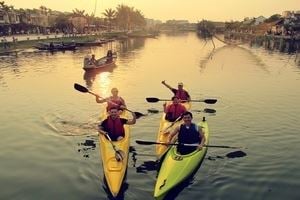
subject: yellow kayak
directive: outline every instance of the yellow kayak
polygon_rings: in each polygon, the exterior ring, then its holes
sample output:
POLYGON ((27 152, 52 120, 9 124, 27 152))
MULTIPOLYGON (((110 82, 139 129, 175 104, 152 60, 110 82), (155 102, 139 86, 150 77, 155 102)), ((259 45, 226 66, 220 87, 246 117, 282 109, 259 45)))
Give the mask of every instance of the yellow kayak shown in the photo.
MULTIPOLYGON (((157 135, 157 142, 161 142, 163 143, 168 142, 168 138, 169 134, 165 132, 170 132, 174 130, 175 127, 182 123, 182 120, 175 122, 170 122, 166 120, 165 119, 166 114, 164 112, 161 118, 159 129, 157 135)), ((157 144, 156 147, 156 155, 159 160, 163 154, 167 151, 168 147, 169 146, 157 144)), ((187 111, 191 109, 191 104, 190 102, 186 102, 181 104, 184 105, 187 111)), ((166 106, 170 105, 172 102, 173 101, 169 101, 166 106)))
MULTIPOLYGON (((116 147, 119 150, 123 151, 124 155, 123 160, 119 161, 117 161, 115 155, 115 151, 112 146, 110 142, 103 134, 99 134, 99 141, 100 153, 102 161, 104 174, 107 184, 108 187, 113 197, 116 197, 118 194, 122 185, 126 172, 127 169, 128 159, 130 140, 129 141, 130 135, 130 130, 128 125, 124 125, 125 133, 125 137, 121 140, 117 141, 113 141, 113 143, 116 147)), ((120 117, 123 118, 128 118, 127 112, 123 111, 120 117)), ((107 114, 105 110, 101 117, 101 121, 107 118, 107 114)))

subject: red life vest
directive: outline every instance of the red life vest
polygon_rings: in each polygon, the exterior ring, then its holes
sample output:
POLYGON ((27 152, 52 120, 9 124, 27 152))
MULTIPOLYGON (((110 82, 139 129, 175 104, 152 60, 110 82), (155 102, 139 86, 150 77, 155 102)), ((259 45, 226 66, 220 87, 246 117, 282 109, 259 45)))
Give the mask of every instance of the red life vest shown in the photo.
POLYGON ((124 105, 124 102, 122 98, 120 97, 119 97, 116 99, 112 99, 112 97, 109 97, 109 98, 107 102, 107 110, 109 110, 113 107, 117 107, 118 108, 122 105, 124 105))
POLYGON ((120 118, 116 118, 114 121, 111 117, 108 117, 107 120, 107 129, 109 133, 113 138, 118 138, 116 137, 123 136, 124 138, 125 134, 125 131, 122 123, 120 118))
POLYGON ((172 104, 168 106, 166 112, 170 121, 175 120, 183 114, 186 110, 186 108, 181 104, 175 104, 177 105, 172 104))
POLYGON ((189 95, 188 95, 187 91, 183 90, 179 91, 181 90, 177 90, 176 94, 174 95, 177 97, 182 100, 188 100, 189 95))

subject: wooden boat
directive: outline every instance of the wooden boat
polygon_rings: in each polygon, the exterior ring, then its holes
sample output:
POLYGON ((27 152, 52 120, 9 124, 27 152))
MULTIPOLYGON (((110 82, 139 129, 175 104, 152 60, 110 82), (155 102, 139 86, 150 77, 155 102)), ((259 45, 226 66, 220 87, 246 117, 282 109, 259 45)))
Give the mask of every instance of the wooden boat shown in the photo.
POLYGON ((116 53, 113 53, 113 56, 110 58, 106 56, 101 58, 96 61, 96 64, 91 64, 90 61, 90 57, 85 57, 84 60, 84 64, 83 69, 86 70, 97 69, 101 69, 114 66, 115 64, 116 59, 117 57, 116 53))
POLYGON ((74 44, 55 43, 39 43, 39 45, 37 46, 33 46, 39 50, 54 51, 59 51, 74 50, 76 49, 76 45, 74 44))
MULTIPOLYGON (((105 179, 108 187, 113 197, 117 197, 121 188, 124 179, 126 175, 128 160, 130 140, 130 130, 129 125, 124 125, 125 132, 125 136, 122 140, 116 141, 112 141, 116 148, 121 151, 125 153, 122 161, 117 161, 115 155, 115 151, 112 146, 112 145, 105 135, 99 133, 99 144, 100 152, 103 168, 105 179)), ((128 118, 128 112, 123 111, 120 117, 124 118, 128 118)), ((105 109, 101 117, 102 121, 107 118, 107 114, 105 109)))
POLYGON ((76 46, 81 46, 79 47, 84 46, 102 46, 103 42, 101 41, 91 41, 89 42, 76 42, 76 46))
MULTIPOLYGON (((165 132, 170 132, 174 130, 175 127, 182 123, 182 120, 180 120, 176 122, 169 122, 169 121, 165 119, 166 114, 164 112, 161 118, 159 129, 157 135, 157 142, 161 142, 163 143, 168 142, 168 134, 165 132)), ((157 144, 156 147, 156 155, 159 160, 163 154, 168 150, 168 147, 165 145, 157 144)), ((181 104, 184 105, 186 109, 186 110, 190 110, 191 106, 191 104, 190 102, 186 102, 181 104)), ((166 106, 170 105, 172 102, 173 101, 169 101, 166 106)))
MULTIPOLYGON (((192 175, 200 166, 205 156, 207 151, 207 147, 204 147, 200 150, 196 150, 186 155, 182 155, 177 152, 177 145, 173 145, 166 154, 160 168, 155 186, 154 195, 155 199, 163 199, 168 193, 172 189, 181 183, 192 175)), ((208 145, 209 137, 209 132, 208 125, 204 117, 203 121, 198 124, 203 128, 206 140, 204 145, 208 145)))

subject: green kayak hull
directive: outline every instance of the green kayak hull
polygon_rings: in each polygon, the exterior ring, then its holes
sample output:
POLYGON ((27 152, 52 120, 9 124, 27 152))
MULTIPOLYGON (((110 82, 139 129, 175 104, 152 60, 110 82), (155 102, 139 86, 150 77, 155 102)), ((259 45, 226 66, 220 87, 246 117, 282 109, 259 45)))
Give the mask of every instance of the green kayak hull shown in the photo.
MULTIPOLYGON (((177 153, 177 146, 172 146, 166 154, 164 159, 161 164, 156 183, 154 193, 154 197, 157 199, 163 199, 171 189, 178 185, 192 175, 195 170, 199 167, 203 160, 207 151, 207 147, 203 147, 201 151, 197 150, 189 154, 183 155, 177 153)), ((209 140, 208 141, 209 135, 208 123, 204 120, 198 124, 203 128, 205 135, 206 140, 205 144, 207 145, 209 140)))

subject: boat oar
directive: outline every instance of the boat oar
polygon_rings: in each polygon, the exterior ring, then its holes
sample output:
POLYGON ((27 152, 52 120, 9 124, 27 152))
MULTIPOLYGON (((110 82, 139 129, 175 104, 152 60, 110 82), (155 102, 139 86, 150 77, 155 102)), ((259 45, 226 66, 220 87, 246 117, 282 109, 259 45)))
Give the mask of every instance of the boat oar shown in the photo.
MULTIPOLYGON (((142 145, 153 145, 157 144, 166 145, 174 145, 191 146, 199 146, 199 144, 194 144, 178 143, 170 143, 158 142, 148 141, 136 140, 136 143, 142 145)), ((205 147, 222 148, 239 149, 243 148, 241 147, 236 147, 221 145, 204 145, 205 147)))
POLYGON ((125 154, 122 150, 118 150, 117 148, 113 143, 108 133, 102 130, 99 130, 99 133, 105 135, 106 137, 109 141, 112 146, 114 151, 115 151, 115 157, 118 162, 123 160, 125 155, 125 154))
POLYGON ((215 109, 205 108, 202 110, 193 110, 191 111, 198 112, 211 113, 216 113, 216 110, 215 109))
MULTIPOLYGON (((217 101, 217 99, 201 99, 197 100, 189 100, 192 102, 203 102, 209 104, 215 104, 217 101)), ((146 100, 147 102, 154 103, 160 101, 170 101, 170 99, 161 99, 154 97, 147 97, 146 100)))
MULTIPOLYGON (((182 116, 179 116, 179 117, 166 128, 165 128, 163 132, 166 133, 166 131, 170 128, 174 126, 174 124, 175 124, 182 119, 182 116)), ((206 108, 203 110, 197 110, 197 112, 214 113, 216 112, 216 110, 207 108, 206 108)))
POLYGON ((166 128, 161 132, 166 133, 167 133, 167 130, 172 127, 174 126, 174 123, 175 125, 178 121, 182 120, 182 116, 180 116, 166 128))
MULTIPOLYGON (((74 88, 78 91, 79 91, 83 93, 89 93, 95 96, 100 96, 92 92, 85 87, 79 84, 75 83, 74 84, 74 88)), ((137 119, 143 116, 147 116, 144 114, 139 112, 135 112, 130 110, 126 108, 123 108, 126 110, 135 114, 137 119)), ((109 101, 110 103, 115 104, 114 102, 110 101, 109 101)))

